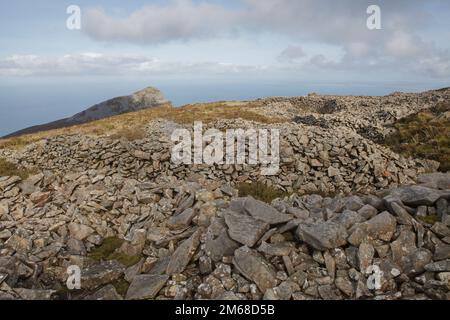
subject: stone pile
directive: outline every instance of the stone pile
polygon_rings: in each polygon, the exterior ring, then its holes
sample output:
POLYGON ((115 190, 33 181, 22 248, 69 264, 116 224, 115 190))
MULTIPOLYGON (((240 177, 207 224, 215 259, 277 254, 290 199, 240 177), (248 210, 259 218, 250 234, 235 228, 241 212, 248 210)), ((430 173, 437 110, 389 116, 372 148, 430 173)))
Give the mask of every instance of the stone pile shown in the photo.
POLYGON ((148 129, 150 133, 148 138, 132 142, 123 140, 75 135, 54 137, 31 145, 19 152, 0 150, 0 154, 23 167, 37 168, 63 174, 71 172, 81 172, 87 169, 101 170, 108 174, 117 174, 146 181, 162 175, 184 180, 193 175, 201 175, 212 181, 225 181, 236 187, 239 183, 260 180, 288 192, 309 193, 341 193, 348 194, 354 192, 369 193, 375 190, 414 182, 418 174, 437 170, 439 163, 417 159, 408 159, 359 135, 349 128, 342 127, 337 131, 301 124, 263 125, 241 120, 218 121, 208 125, 217 129, 242 128, 278 128, 280 132, 280 171, 274 176, 261 176, 260 166, 238 165, 177 165, 171 162, 171 152, 173 145, 166 129, 174 124, 170 122, 161 120, 151 122, 148 129))
POLYGON ((93 169, 83 173, 69 174, 62 177, 46 172, 31 177, 24 181, 17 177, 0 177, 0 298, 7 299, 296 299, 450 299, 450 174, 420 175, 420 184, 381 191, 375 195, 324 197, 317 195, 297 195, 275 200, 270 205, 251 198, 238 198, 234 189, 221 183, 212 184, 203 179, 187 182, 164 176, 153 182, 144 183, 117 175, 108 176, 93 169), (82 290, 70 292, 65 287, 67 266, 80 266, 82 290), (123 239, 112 256, 95 259, 91 252, 113 237, 123 239), (125 290, 121 290, 120 283, 125 283, 125 290), (124 256, 138 258, 124 260, 124 256))
POLYGON ((262 107, 263 112, 268 115, 286 117, 308 124, 324 127, 328 127, 334 130, 344 126, 350 128, 370 139, 374 139, 380 142, 384 136, 392 132, 391 126, 395 121, 425 109, 431 108, 442 102, 450 100, 450 88, 437 90, 420 93, 395 93, 390 95, 379 97, 355 96, 324 96, 313 94, 304 97, 280 98, 268 98, 258 100, 262 107))

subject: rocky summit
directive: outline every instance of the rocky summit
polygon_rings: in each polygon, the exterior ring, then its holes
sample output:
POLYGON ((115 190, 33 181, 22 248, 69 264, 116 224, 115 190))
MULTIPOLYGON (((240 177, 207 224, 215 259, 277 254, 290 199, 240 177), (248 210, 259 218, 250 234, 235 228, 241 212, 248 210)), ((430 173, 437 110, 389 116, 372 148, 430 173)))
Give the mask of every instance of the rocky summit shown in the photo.
POLYGON ((117 97, 97 104, 71 117, 55 121, 45 124, 26 128, 11 134, 5 137, 10 137, 33 133, 45 130, 55 129, 82 124, 101 119, 139 110, 170 104, 170 102, 164 98, 163 94, 158 89, 151 87, 139 91, 127 96, 117 97))
MULTIPOLYGON (((81 133, 52 135, 21 148, 1 148, 0 156, 21 169, 30 171, 29 175, 4 175, 0 177, 0 299, 30 299, 144 300, 151 299, 303 300, 319 299, 330 300, 355 299, 398 300, 450 299, 450 173, 438 172, 439 162, 401 155, 381 144, 384 137, 392 132, 394 122, 450 99, 450 89, 415 94, 396 93, 385 97, 345 97, 310 95, 306 97, 259 99, 234 117, 217 118, 205 124, 205 128, 280 128, 280 171, 275 176, 261 176, 259 166, 239 165, 176 165, 171 162, 171 134, 177 127, 192 129, 192 125, 162 116, 147 121, 144 138, 132 140, 114 136, 81 133), (242 183, 253 184, 258 182, 281 192, 274 200, 263 202, 255 195, 243 195, 239 188, 242 183), (79 288, 68 288, 72 275, 67 270, 74 265, 80 269, 79 288), (250 119, 245 112, 285 120, 275 123, 265 123, 250 119)), ((203 114, 193 115, 200 120, 203 114)))

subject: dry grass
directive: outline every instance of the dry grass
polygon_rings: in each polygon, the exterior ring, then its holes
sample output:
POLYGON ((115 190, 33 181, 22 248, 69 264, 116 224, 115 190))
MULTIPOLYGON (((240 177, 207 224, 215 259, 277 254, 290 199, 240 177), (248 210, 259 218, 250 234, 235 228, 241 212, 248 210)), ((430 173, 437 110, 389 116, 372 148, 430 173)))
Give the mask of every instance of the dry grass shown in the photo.
POLYGON ((145 127, 149 121, 156 119, 167 119, 182 124, 190 124, 196 121, 201 121, 207 124, 218 119, 235 119, 240 118, 246 120, 267 124, 285 122, 289 120, 282 118, 268 117, 258 112, 258 104, 255 102, 218 102, 213 103, 189 105, 178 108, 174 108, 169 105, 155 108, 147 109, 136 112, 124 114, 80 125, 65 128, 46 131, 0 140, 0 148, 8 148, 19 149, 31 143, 47 138, 65 134, 107 135, 115 138, 119 138, 123 137, 130 140, 142 139, 145 135, 145 127))
POLYGON ((288 193, 284 192, 266 184, 258 181, 259 182, 245 183, 241 183, 238 187, 239 197, 244 197, 251 196, 256 199, 270 204, 273 200, 278 198, 282 198, 289 195, 288 193))
POLYGON ((396 133, 387 138, 386 143, 397 152, 409 156, 434 160, 440 162, 440 171, 450 171, 450 120, 447 113, 450 112, 450 102, 447 102, 425 111, 423 111, 403 119, 395 124, 396 133))
POLYGON ((22 178, 23 180, 27 178, 34 173, 33 171, 19 168, 14 164, 2 158, 0 158, 0 176, 18 176, 22 178))

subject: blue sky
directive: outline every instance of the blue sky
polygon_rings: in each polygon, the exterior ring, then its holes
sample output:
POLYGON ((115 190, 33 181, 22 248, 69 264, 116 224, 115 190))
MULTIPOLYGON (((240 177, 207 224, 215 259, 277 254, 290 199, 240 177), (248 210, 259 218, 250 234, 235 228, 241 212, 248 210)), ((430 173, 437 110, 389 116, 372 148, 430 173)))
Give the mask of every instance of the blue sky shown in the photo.
POLYGON ((450 2, 445 0, 381 0, 377 1, 355 0, 258 0, 196 1, 192 0, 150 1, 91 0, 87 1, 44 0, 34 1, 16 0, 12 2, 0 1, 0 97, 0 134, 77 112, 104 98, 128 93, 150 85, 159 87, 178 105, 197 101, 231 99, 247 99, 260 96, 277 95, 301 95, 311 91, 346 94, 384 94, 395 90, 414 91, 450 86, 450 2), (82 30, 67 30, 66 25, 66 7, 77 4, 81 9, 82 30), (368 30, 366 26, 366 8, 372 4, 380 5, 382 30, 368 30))

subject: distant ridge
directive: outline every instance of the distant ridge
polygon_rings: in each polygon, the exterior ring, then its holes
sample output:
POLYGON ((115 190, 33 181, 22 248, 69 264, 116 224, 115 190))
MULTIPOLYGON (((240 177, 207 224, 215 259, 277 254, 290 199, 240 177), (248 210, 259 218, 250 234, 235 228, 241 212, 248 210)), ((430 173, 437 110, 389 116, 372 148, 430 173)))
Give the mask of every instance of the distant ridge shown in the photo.
POLYGON ((148 108, 152 108, 164 105, 170 103, 158 89, 151 87, 149 87, 136 92, 128 96, 117 97, 97 104, 81 112, 70 117, 43 124, 30 127, 17 131, 3 137, 4 138, 9 138, 25 134, 29 134, 47 130, 63 128, 65 127, 87 123, 93 121, 113 116, 136 111, 148 108))

